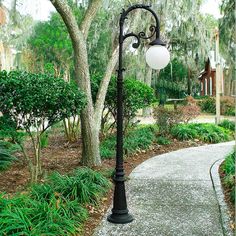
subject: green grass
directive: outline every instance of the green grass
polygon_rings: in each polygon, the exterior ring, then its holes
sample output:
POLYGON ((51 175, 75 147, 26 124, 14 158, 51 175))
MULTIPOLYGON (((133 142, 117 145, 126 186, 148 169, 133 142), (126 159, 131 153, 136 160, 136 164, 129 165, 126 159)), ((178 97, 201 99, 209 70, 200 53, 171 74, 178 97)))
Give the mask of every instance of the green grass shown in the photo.
POLYGON ((62 175, 56 172, 47 179, 45 183, 32 185, 27 193, 17 195, 13 197, 9 197, 4 194, 0 194, 0 235, 67 235, 73 235, 78 234, 81 230, 84 222, 88 217, 88 213, 86 206, 91 204, 96 205, 98 201, 110 187, 110 181, 100 173, 87 168, 79 168, 69 175, 62 175))

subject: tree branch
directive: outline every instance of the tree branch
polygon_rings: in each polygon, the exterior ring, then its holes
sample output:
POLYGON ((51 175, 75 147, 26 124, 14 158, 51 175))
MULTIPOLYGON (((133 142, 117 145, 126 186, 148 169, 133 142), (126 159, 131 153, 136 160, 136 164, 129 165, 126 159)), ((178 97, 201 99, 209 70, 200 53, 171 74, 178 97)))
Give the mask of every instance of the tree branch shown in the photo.
POLYGON ((81 31, 83 32, 85 40, 86 38, 87 40, 89 30, 92 22, 98 10, 101 6, 102 5, 102 1, 100 0, 93 0, 89 5, 87 10, 85 14, 85 16, 81 24, 81 31))

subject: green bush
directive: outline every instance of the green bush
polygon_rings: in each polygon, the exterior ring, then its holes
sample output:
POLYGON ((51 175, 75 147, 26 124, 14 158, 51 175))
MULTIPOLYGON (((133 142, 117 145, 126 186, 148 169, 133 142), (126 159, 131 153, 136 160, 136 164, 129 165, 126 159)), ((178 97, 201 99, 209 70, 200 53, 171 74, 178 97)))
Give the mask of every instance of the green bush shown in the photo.
POLYGON ((226 120, 220 121, 222 122, 218 125, 226 129, 230 130, 234 132, 235 130, 235 122, 233 121, 228 120, 224 119, 226 120))
POLYGON ((231 136, 231 132, 227 130, 222 127, 212 124, 182 124, 176 126, 172 128, 171 133, 175 138, 182 140, 188 140, 196 138, 205 142, 212 143, 216 143, 230 140, 231 136))
POLYGON ((199 105, 200 105, 202 111, 204 112, 211 113, 215 114, 216 110, 215 98, 213 97, 206 97, 204 98, 203 98, 199 105))
MULTIPOLYGON (((220 101, 221 115, 229 115, 234 116, 235 114, 235 100, 233 97, 225 96, 220 98, 220 101)), ((215 97, 204 97, 200 103, 201 110, 204 112, 211 113, 215 114, 216 112, 216 104, 215 97)))
POLYGON ((158 138, 157 136, 156 142, 161 145, 167 145, 171 144, 171 141, 167 138, 163 136, 159 136, 158 138))
MULTIPOLYGON (((127 155, 133 154, 139 150, 147 150, 152 144, 155 140, 155 134, 157 131, 157 127, 155 126, 145 126, 140 128, 140 127, 130 131, 124 136, 124 154, 127 155)), ((113 158, 115 157, 116 143, 116 138, 113 134, 101 142, 100 148, 101 154, 102 159, 113 158)))
POLYGON ((221 165, 222 170, 225 175, 223 179, 224 184, 230 189, 230 196, 231 200, 235 205, 235 151, 226 157, 226 158, 222 166, 221 165))
POLYGON ((156 120, 157 126, 158 124, 160 134, 163 135, 168 135, 170 132, 172 128, 172 127, 176 125, 182 121, 183 115, 182 109, 173 110, 171 109, 166 108, 162 106, 157 106, 159 107, 155 107, 154 112, 154 116, 156 120))
MULTIPOLYGON (((86 97, 74 84, 65 82, 62 78, 55 78, 51 75, 30 73, 19 71, 10 71, 12 72, 0 71, 0 110, 8 120, 8 126, 10 127, 10 131, 15 131, 14 135, 19 133, 18 129, 24 129, 30 136, 34 152, 33 159, 26 157, 26 152, 23 151, 25 159, 28 163, 29 170, 31 174, 31 181, 36 183, 42 172, 42 168, 40 156, 41 144, 40 139, 45 131, 54 124, 64 119, 78 114, 85 105, 86 103, 86 97)), ((21 142, 22 150, 24 147, 21 142)))
POLYGON ((96 204, 99 198, 107 191, 110 186, 110 182, 102 174, 87 168, 79 168, 70 175, 62 175, 58 173, 55 173, 48 178, 45 183, 32 185, 27 193, 15 195, 17 196, 12 197, 0 193, 0 217, 1 221, 0 226, 0 235, 76 235, 80 232, 82 224, 88 218, 88 210, 84 207, 88 204, 96 204))
MULTIPOLYGON (((123 94, 124 110, 124 125, 126 130, 131 121, 135 116, 138 110, 147 107, 151 106, 156 100, 153 89, 149 86, 135 79, 131 78, 126 78, 124 81, 124 90, 123 94)), ((116 118, 117 106, 116 102, 117 90, 117 86, 116 77, 112 77, 108 87, 108 90, 106 96, 104 107, 113 118, 116 122, 117 116, 116 118)), ((98 75, 94 75, 92 79, 92 90, 93 100, 95 101, 97 94, 98 90, 102 77, 98 75)), ((103 122, 108 122, 107 117, 108 119, 107 113, 103 115, 103 122)), ((103 123, 101 127, 106 127, 103 123)))

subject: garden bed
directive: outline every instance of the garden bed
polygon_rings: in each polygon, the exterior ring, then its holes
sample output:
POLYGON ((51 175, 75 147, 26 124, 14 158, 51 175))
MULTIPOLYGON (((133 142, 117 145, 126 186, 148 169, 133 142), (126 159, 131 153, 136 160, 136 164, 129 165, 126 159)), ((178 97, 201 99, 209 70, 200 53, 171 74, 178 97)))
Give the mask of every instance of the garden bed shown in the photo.
MULTIPOLYGON (((60 173, 65 174, 81 166, 80 164, 81 150, 81 142, 69 144, 60 133, 51 135, 48 147, 43 149, 42 156, 43 164, 46 175, 56 170, 60 173)), ((162 145, 154 144, 147 150, 139 150, 137 153, 130 155, 126 158, 124 163, 126 174, 127 175, 138 165, 151 157, 183 148, 194 146, 202 145, 202 142, 184 141, 180 141, 172 139, 170 145, 162 145)), ((1 192, 9 193, 12 195, 17 192, 23 192, 28 188, 29 173, 25 164, 17 161, 11 168, 0 173, 1 182, 0 183, 0 188, 1 192)), ((110 205, 112 201, 113 192, 111 189, 101 200, 99 207, 90 207, 88 209, 90 216, 84 227, 84 236, 92 235, 92 233, 95 228, 100 222, 107 209, 110 205)), ((103 171, 113 171, 115 164, 115 159, 104 159, 101 168, 95 168, 96 170, 103 171)))

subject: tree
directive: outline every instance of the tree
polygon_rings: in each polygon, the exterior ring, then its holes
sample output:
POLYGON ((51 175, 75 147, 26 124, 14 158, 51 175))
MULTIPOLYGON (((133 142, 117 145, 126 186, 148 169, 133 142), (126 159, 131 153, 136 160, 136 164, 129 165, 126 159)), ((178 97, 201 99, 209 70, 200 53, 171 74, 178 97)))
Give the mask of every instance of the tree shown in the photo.
POLYGON ((226 74, 225 79, 226 95, 236 94, 235 93, 236 88, 235 77, 235 48, 236 44, 235 31, 235 1, 233 0, 223 0, 222 2, 221 9, 223 16, 219 23, 220 35, 220 47, 221 51, 226 59, 226 62, 229 67, 229 71, 228 76, 226 74))
POLYGON ((21 145, 24 156, 28 164, 31 175, 31 182, 37 182, 38 178, 42 173, 40 157, 41 153, 41 137, 49 127, 58 122, 75 114, 78 114, 85 104, 85 95, 75 86, 66 82, 62 79, 53 77, 43 74, 33 74, 24 72, 14 71, 7 73, 6 71, 0 72, 0 110, 8 120, 7 124, 14 128, 15 130, 24 129, 29 135, 32 142, 34 153, 33 161, 30 159, 21 143, 18 143, 21 145))
MULTIPOLYGON (((75 79, 78 85, 87 96, 87 106, 81 111, 81 128, 83 144, 82 159, 83 164, 91 166, 101 164, 101 160, 99 150, 99 135, 101 124, 102 115, 106 93, 111 76, 118 59, 118 45, 116 39, 112 48, 109 59, 106 64, 103 77, 97 95, 96 100, 93 104, 91 89, 91 82, 90 78, 91 72, 89 69, 88 50, 87 43, 90 27, 99 9, 102 5, 102 0, 89 1, 88 6, 83 18, 82 22, 78 24, 72 9, 66 0, 50 0, 62 18, 67 28, 72 42, 74 54, 74 59, 75 79)), ((127 27, 137 24, 137 20, 140 15, 136 14, 135 18, 127 27)))

